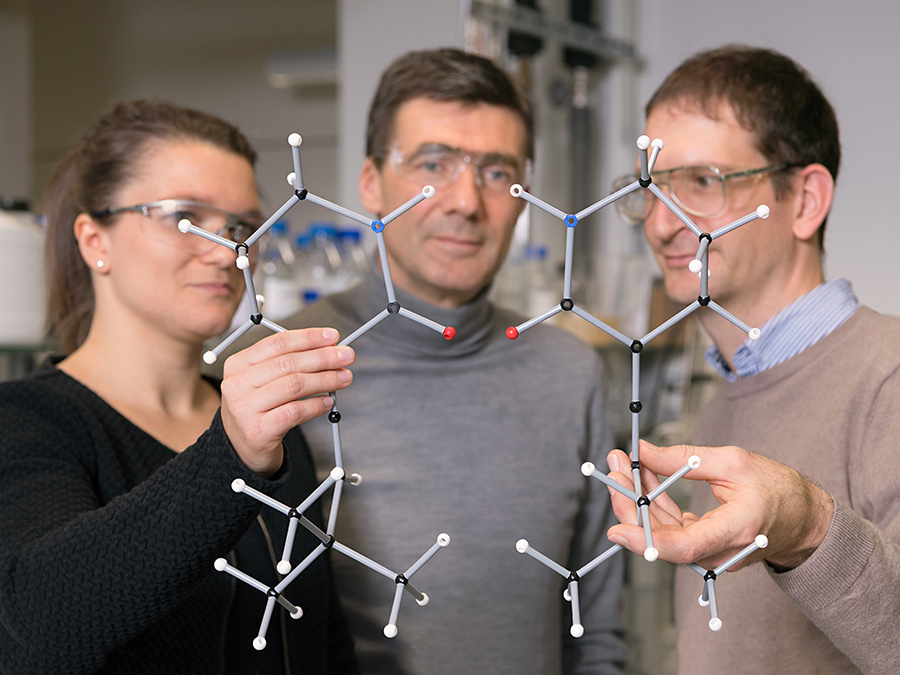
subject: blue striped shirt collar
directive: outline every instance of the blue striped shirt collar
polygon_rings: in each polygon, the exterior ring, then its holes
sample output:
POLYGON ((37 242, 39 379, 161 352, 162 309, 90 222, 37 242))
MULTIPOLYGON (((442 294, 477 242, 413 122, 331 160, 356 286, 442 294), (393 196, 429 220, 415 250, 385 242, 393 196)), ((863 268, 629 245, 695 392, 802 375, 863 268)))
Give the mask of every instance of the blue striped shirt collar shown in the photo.
POLYGON ((820 285, 780 311, 761 327, 761 338, 756 341, 746 340, 734 354, 734 371, 730 368, 715 344, 706 351, 706 359, 728 382, 757 374, 786 361, 800 353, 831 333, 854 313, 859 305, 849 281, 845 279, 838 279, 820 285))

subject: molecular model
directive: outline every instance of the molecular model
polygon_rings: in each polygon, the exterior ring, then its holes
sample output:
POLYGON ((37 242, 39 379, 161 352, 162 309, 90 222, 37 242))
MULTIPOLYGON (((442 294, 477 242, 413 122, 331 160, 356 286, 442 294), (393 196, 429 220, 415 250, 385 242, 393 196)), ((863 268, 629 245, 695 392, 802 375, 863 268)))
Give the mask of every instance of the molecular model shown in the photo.
MULTIPOLYGON (((596 469, 593 463, 587 461, 582 467, 582 473, 597 479, 635 502, 637 511, 637 522, 643 527, 645 542, 644 558, 651 562, 658 558, 658 550, 654 547, 649 512, 651 502, 687 473, 700 466, 700 457, 690 457, 687 464, 649 493, 644 495, 641 487, 639 445, 639 418, 642 406, 639 393, 640 353, 649 342, 700 308, 708 307, 747 333, 751 340, 759 340, 761 330, 748 326, 711 300, 708 293, 709 262, 708 253, 712 241, 758 218, 768 218, 769 208, 762 204, 752 213, 729 224, 712 233, 704 233, 652 180, 652 171, 658 156, 664 145, 662 140, 641 136, 637 141, 640 158, 640 176, 631 184, 575 214, 566 214, 525 191, 520 184, 513 185, 510 190, 513 197, 521 198, 564 222, 567 228, 563 291, 561 302, 543 314, 507 330, 507 336, 512 340, 517 339, 523 332, 562 311, 571 311, 630 348, 632 355, 632 399, 628 407, 632 415, 631 462, 634 490, 626 488, 596 469), (699 238, 698 252, 688 268, 700 277, 700 293, 698 299, 658 327, 639 339, 629 338, 579 307, 571 298, 572 282, 572 266, 575 229, 581 219, 639 189, 648 189, 699 238)), ((584 629, 581 623, 578 590, 579 579, 622 549, 617 543, 578 570, 568 570, 530 546, 527 540, 521 538, 515 546, 519 552, 528 554, 566 579, 565 599, 571 603, 572 625, 570 632, 575 638, 583 636, 584 629)), ((704 578, 704 587, 699 603, 710 608, 709 628, 717 632, 723 625, 718 613, 714 584, 716 577, 753 552, 768 545, 766 537, 759 534, 751 544, 717 568, 708 571, 695 563, 688 566, 704 578)))
MULTIPOLYGON (((245 494, 282 513, 290 519, 280 561, 276 565, 276 572, 284 577, 276 586, 270 586, 248 575, 231 565, 223 558, 216 559, 214 567, 218 571, 228 573, 266 595, 267 601, 257 637, 253 641, 254 648, 261 651, 266 645, 266 634, 276 603, 287 609, 291 617, 297 619, 302 616, 302 609, 289 602, 283 595, 288 586, 315 560, 328 549, 333 549, 393 580, 396 587, 389 620, 384 629, 385 637, 392 638, 398 634, 397 619, 404 590, 412 595, 420 606, 428 603, 428 596, 410 584, 410 578, 439 550, 449 544, 450 536, 442 532, 431 547, 403 573, 394 572, 335 540, 334 535, 344 480, 358 486, 362 478, 357 474, 346 476, 343 465, 339 424, 341 419, 335 392, 330 392, 334 404, 327 419, 332 423, 335 465, 326 478, 302 503, 294 507, 286 505, 248 486, 240 479, 234 481, 231 487, 235 492, 245 494), (300 524, 321 541, 298 565, 292 567, 291 558, 295 535, 300 524), (332 487, 334 488, 327 524, 324 532, 303 514, 332 487)), ((270 227, 301 201, 310 201, 371 228, 375 232, 383 273, 387 298, 386 308, 342 341, 340 345, 348 345, 390 316, 399 315, 439 332, 449 341, 457 334, 453 327, 443 326, 403 307, 396 300, 383 237, 384 228, 393 220, 424 200, 434 196, 435 188, 426 185, 420 193, 382 219, 374 221, 319 197, 308 191, 303 184, 300 161, 301 135, 294 133, 287 138, 292 151, 294 171, 286 179, 295 193, 244 242, 234 242, 198 227, 185 218, 178 223, 180 232, 200 236, 235 251, 237 267, 243 271, 251 312, 250 318, 212 350, 204 353, 204 361, 210 365, 232 344, 255 325, 262 325, 274 332, 287 330, 262 316, 261 303, 255 292, 248 250, 263 237, 270 227)))

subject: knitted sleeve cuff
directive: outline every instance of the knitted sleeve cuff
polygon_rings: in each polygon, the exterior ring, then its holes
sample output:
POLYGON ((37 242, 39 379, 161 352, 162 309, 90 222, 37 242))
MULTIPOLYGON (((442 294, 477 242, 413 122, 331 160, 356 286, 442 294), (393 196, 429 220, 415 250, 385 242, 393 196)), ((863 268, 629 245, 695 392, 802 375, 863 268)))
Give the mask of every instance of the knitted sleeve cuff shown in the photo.
POLYGON ((845 505, 835 499, 835 514, 825 540, 809 559, 795 569, 782 574, 771 573, 777 585, 789 595, 799 608, 862 672, 892 672, 900 660, 900 644, 896 639, 896 627, 900 621, 900 547, 872 523, 862 518, 845 505))
POLYGON ((216 413, 210 427, 198 440, 194 447, 200 451, 209 453, 220 458, 221 475, 229 477, 229 481, 239 478, 245 481, 247 485, 267 494, 271 494, 280 488, 286 482, 290 469, 289 453, 284 453, 284 459, 282 465, 277 472, 268 478, 260 477, 246 467, 237 454, 226 433, 222 422, 220 409, 216 413))
POLYGON ((860 517, 840 501, 835 500, 833 518, 825 538, 817 550, 804 562, 796 568, 783 573, 776 573, 769 567, 769 573, 779 587, 783 590, 808 613, 818 612, 844 598, 863 573, 876 546, 877 536, 872 525, 860 517))

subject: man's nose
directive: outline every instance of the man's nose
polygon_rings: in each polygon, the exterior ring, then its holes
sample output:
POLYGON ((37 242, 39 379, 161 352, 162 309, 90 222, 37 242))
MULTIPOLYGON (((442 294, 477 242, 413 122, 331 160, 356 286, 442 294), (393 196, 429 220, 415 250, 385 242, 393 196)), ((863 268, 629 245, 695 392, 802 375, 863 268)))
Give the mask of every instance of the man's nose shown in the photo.
POLYGON ((454 211, 468 216, 477 212, 481 202, 481 190, 477 170, 471 163, 465 163, 456 179, 442 190, 445 194, 446 211, 454 211))
MULTIPOLYGON (((675 214, 652 193, 648 191, 646 208, 647 212, 644 222, 645 230, 648 234, 664 240, 671 238, 679 231, 686 226, 675 214)), ((671 192, 667 190, 667 186, 660 186, 665 196, 671 199, 671 192)))

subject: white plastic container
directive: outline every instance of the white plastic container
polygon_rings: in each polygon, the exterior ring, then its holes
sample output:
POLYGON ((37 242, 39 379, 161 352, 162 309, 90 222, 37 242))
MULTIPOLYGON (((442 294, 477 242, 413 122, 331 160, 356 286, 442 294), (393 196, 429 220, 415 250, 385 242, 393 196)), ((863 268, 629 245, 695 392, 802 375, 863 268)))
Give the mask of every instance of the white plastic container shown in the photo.
POLYGON ((39 347, 43 341, 47 294, 44 274, 43 251, 43 233, 30 212, 18 210, 7 210, 0 208, 0 240, 3 244, 3 261, 0 265, 0 347, 27 348, 39 347))

